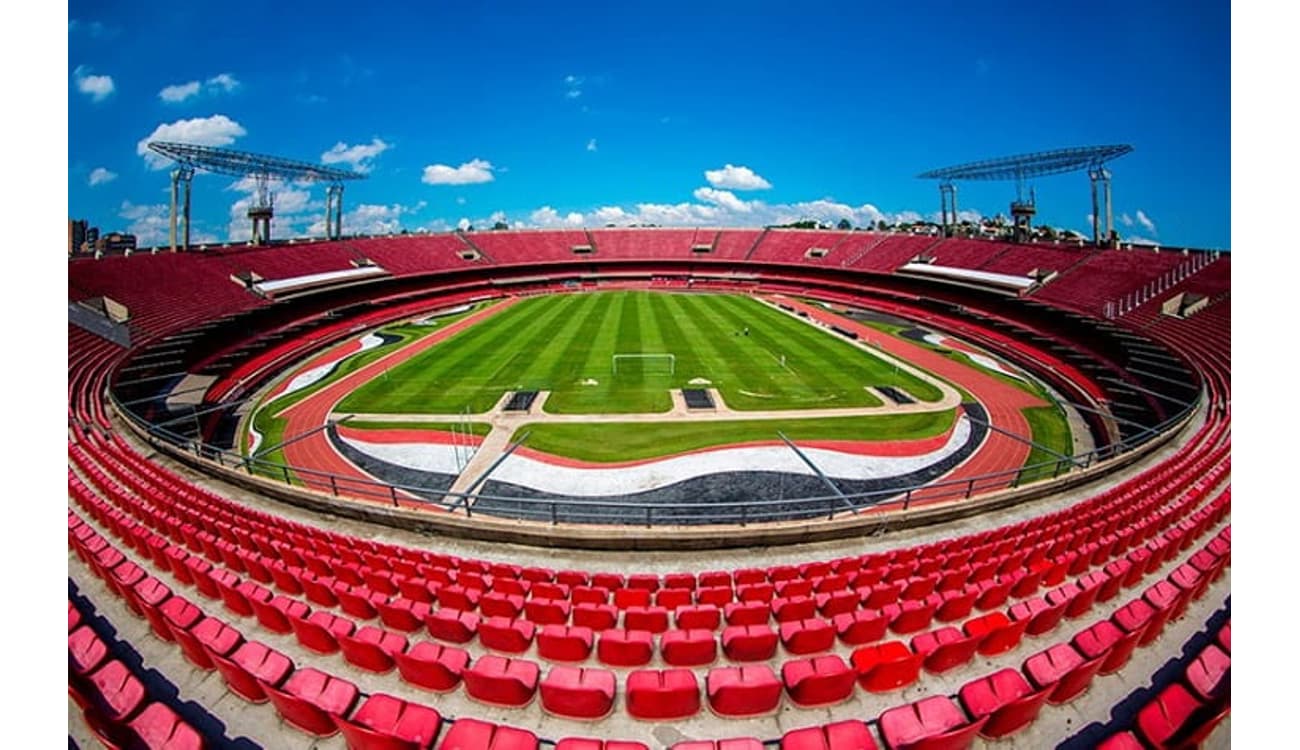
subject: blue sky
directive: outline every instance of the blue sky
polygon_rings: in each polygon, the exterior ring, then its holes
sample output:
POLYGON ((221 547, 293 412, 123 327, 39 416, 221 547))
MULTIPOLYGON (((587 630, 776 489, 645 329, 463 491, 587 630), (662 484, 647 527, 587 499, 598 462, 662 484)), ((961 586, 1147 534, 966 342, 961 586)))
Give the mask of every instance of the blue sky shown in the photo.
MULTIPOLYGON (((938 189, 914 175, 927 169, 985 158, 1078 145, 1131 143, 1135 152, 1113 163, 1116 224, 1121 234, 1171 245, 1224 248, 1230 244, 1230 104, 1229 5, 1225 2, 968 3, 953 2, 869 3, 423 3, 395 8, 331 2, 255 4, 256 11, 236 12, 224 3, 71 2, 68 17, 68 211, 103 228, 136 231, 145 243, 165 241, 168 176, 139 151, 150 138, 185 140, 366 170, 369 179, 347 185, 344 231, 445 230, 466 222, 482 227, 499 218, 514 226, 627 224, 756 225, 802 218, 867 220, 938 216, 938 189)), ((194 178, 194 238, 208 242, 247 238, 247 186, 214 174, 194 178)), ((1090 207, 1087 177, 1076 172, 1035 181, 1042 222, 1085 231, 1090 207)), ((277 187, 275 235, 282 237, 322 232, 324 187, 288 185, 277 187)), ((961 183, 960 208, 986 215, 1005 213, 1015 187, 1007 183, 961 183)))

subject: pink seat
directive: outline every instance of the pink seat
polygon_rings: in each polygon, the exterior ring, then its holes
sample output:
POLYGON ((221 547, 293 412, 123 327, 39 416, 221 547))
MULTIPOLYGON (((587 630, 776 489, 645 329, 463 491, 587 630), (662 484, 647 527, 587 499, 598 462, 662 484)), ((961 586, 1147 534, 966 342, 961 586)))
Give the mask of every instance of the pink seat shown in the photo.
POLYGON ((1028 657, 1022 667, 1037 689, 1052 688, 1047 701, 1054 704, 1067 702, 1085 691, 1102 665, 1104 657, 1087 659, 1068 643, 1059 643, 1028 657))
POLYGON ((107 719, 113 722, 120 722, 129 718, 139 711, 146 701, 146 692, 144 684, 136 677, 124 663, 115 659, 109 659, 87 677, 87 682, 93 690, 96 705, 107 719))
POLYGON ((857 679, 863 688, 871 692, 885 692, 909 685, 918 679, 924 656, 913 651, 900 641, 889 641, 860 647, 853 652, 851 659, 857 679))
POLYGON ((717 659, 717 643, 715 633, 710 630, 696 629, 694 630, 669 630, 662 635, 660 645, 660 653, 666 663, 673 666, 698 666, 711 663, 717 659))
POLYGON ((1025 620, 1012 621, 1003 612, 990 612, 990 613, 968 620, 962 628, 967 635, 979 638, 978 653, 988 656, 997 655, 1015 648, 1019 643, 1029 622, 1025 620))
POLYGON ((956 627, 949 626, 917 635, 911 641, 911 650, 924 658, 923 665, 927 671, 937 674, 969 662, 973 658, 980 639, 975 636, 968 636, 956 627))
POLYGON ((479 601, 479 611, 486 617, 504 617, 511 619, 518 617, 523 610, 525 599, 522 594, 507 594, 499 592, 490 592, 479 601))
POLYGON ((378 673, 386 673, 395 667, 394 654, 404 652, 409 644, 406 636, 374 626, 367 625, 348 635, 338 635, 338 642, 344 658, 349 662, 363 669, 378 673))
POLYGON ((510 653, 523 653, 531 646, 537 626, 529 620, 513 620, 503 617, 488 617, 481 621, 478 628, 479 642, 485 647, 510 653))
POLYGON ((338 637, 352 635, 356 628, 355 623, 348 619, 324 610, 313 611, 307 618, 297 617, 291 618, 289 622, 299 643, 310 650, 324 654, 336 653, 340 648, 338 637))
POLYGON ((1010 615, 1013 620, 1019 621, 1023 620, 1027 621, 1025 631, 1028 635, 1039 635, 1050 631, 1055 628, 1062 618, 1068 601, 1063 600, 1056 604, 1051 604, 1043 595, 1014 604, 1010 611, 1010 615))
POLYGON ((1214 644, 1208 644, 1186 668, 1185 679, 1194 694, 1202 701, 1208 703, 1214 702, 1226 695, 1230 686, 1230 656, 1214 644))
POLYGON ((83 676, 91 672, 101 665, 108 657, 108 646, 94 631, 89 625, 83 625, 68 635, 69 670, 74 674, 83 676))
POLYGON ((359 695, 359 690, 353 683, 309 667, 295 670, 280 688, 263 682, 262 686, 282 717, 290 724, 312 735, 326 737, 337 733, 338 728, 330 715, 345 715, 350 712, 359 695))
POLYGON ((840 640, 847 645, 859 645, 883 639, 887 631, 888 621, 883 614, 876 610, 861 609, 854 612, 842 614, 834 616, 832 623, 840 640))
POLYGON ((1101 620, 1079 633, 1070 642, 1086 659, 1105 657, 1098 674, 1110 674, 1120 669, 1126 664, 1137 645, 1137 641, 1142 633, 1141 629, 1127 634, 1110 620, 1101 620))
POLYGON ((1155 609, 1140 597, 1129 602, 1114 612, 1111 618, 1112 622, 1126 633, 1138 633, 1138 647, 1151 640, 1145 637, 1151 630, 1151 626, 1157 616, 1155 609))
POLYGON ((203 735, 177 715, 172 709, 162 702, 155 702, 148 705, 126 725, 132 736, 128 741, 131 746, 150 748, 164 748, 168 750, 202 750, 205 746, 203 735))
POLYGON ((471 697, 487 703, 506 706, 522 706, 531 701, 538 687, 540 670, 536 662, 520 659, 513 659, 496 655, 486 655, 477 659, 463 674, 466 690, 471 697))
POLYGON ((932 696, 915 702, 886 710, 879 717, 879 728, 886 745, 893 750, 958 750, 969 747, 987 720, 982 718, 969 723, 961 709, 945 696, 932 696))
POLYGON ((706 693, 710 707, 717 714, 727 717, 751 716, 768 713, 776 709, 781 697, 782 684, 768 665, 749 665, 737 667, 723 667, 711 669, 706 676, 706 693))
POLYGON ((877 745, 869 729, 865 723, 855 720, 847 720, 820 726, 807 727, 786 732, 781 739, 780 750, 877 750, 877 745))
POLYGON ((337 714, 331 717, 344 736, 350 748, 361 750, 430 750, 442 724, 441 716, 434 708, 406 701, 393 696, 379 693, 368 696, 351 717, 347 718, 337 714))
POLYGON ((601 663, 613 666, 641 666, 649 663, 653 655, 654 647, 653 637, 649 631, 610 629, 600 633, 597 645, 597 657, 601 663))
POLYGON ((801 707, 828 705, 845 700, 852 694, 856 675, 839 655, 827 655, 807 659, 788 661, 782 665, 782 680, 792 701, 801 707))
POLYGON ((470 718, 462 718, 455 721, 447 732, 438 746, 439 750, 537 750, 540 744, 536 735, 529 731, 470 718))
POLYGON ((573 662, 585 661, 592 651, 594 640, 592 630, 588 627, 561 625, 544 625, 537 634, 536 641, 539 655, 546 660, 573 662))
POLYGON ((602 718, 612 711, 616 689, 616 679, 613 673, 607 670, 559 666, 552 668, 540 685, 540 691, 543 708, 549 712, 563 717, 593 720, 602 718))
POLYGON ((731 660, 745 662, 769 660, 774 655, 778 641, 777 633, 766 625, 732 625, 724 628, 721 638, 723 651, 731 660))
POLYGON ((937 610, 937 605, 932 601, 905 600, 894 604, 887 605, 881 610, 884 615, 890 619, 889 629, 895 633, 904 634, 921 631, 929 627, 937 610))
POLYGON ((1182 684, 1174 683, 1169 685, 1138 711, 1136 722, 1138 733, 1155 748, 1176 747, 1183 746, 1179 739, 1183 739, 1195 729, 1196 719, 1202 712, 1202 705, 1182 684))
POLYGON ((627 712, 636 719, 659 720, 680 719, 695 715, 700 709, 700 694, 698 682, 693 672, 687 669, 649 670, 636 670, 628 675, 626 682, 627 712))
POLYGON ((234 628, 214 617, 206 617, 187 630, 177 630, 173 633, 185 657, 194 665, 207 670, 215 669, 215 665, 208 653, 213 652, 221 656, 229 656, 243 641, 242 635, 234 628))
POLYGON ((1034 690, 1018 670, 1007 668, 967 683, 959 690, 959 698, 968 713, 977 719, 989 717, 979 734, 985 738, 996 739, 1012 734, 1031 723, 1038 715, 1051 689, 1034 690))
POLYGON ((820 618, 780 622, 779 633, 782 644, 790 654, 806 654, 822 652, 830 649, 834 643, 835 631, 831 624, 820 618))
POLYGON ((268 698, 263 686, 267 684, 278 685, 287 677, 292 668, 292 663, 285 655, 257 641, 245 641, 227 658, 211 650, 207 653, 231 690, 252 703, 265 703, 268 698))
POLYGON ((465 650, 452 646, 425 641, 419 641, 405 653, 393 653, 393 658, 403 680, 412 684, 435 691, 445 691, 453 689, 460 684, 463 673, 469 662, 469 655, 465 650))

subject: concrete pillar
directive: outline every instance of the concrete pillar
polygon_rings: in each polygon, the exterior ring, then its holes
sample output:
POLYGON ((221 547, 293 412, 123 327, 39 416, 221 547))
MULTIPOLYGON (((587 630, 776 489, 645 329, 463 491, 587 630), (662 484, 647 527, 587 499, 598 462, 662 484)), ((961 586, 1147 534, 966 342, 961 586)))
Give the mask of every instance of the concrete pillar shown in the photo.
POLYGON ((178 184, 181 172, 177 169, 172 171, 171 176, 170 209, 170 223, 169 242, 171 251, 176 253, 177 247, 177 215, 178 193, 178 184))

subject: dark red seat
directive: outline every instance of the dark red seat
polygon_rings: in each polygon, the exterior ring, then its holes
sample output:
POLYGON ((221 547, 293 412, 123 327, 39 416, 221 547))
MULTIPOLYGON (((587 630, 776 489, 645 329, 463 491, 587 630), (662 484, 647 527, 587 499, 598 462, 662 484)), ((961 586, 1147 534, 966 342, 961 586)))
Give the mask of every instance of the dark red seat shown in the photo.
POLYGON ((442 724, 442 717, 434 708, 406 701, 386 694, 378 693, 369 696, 350 718, 336 714, 331 717, 344 736, 350 748, 361 750, 430 750, 442 724))
POLYGON ((873 692, 885 692, 909 685, 918 679, 924 656, 914 652, 900 641, 887 641, 857 648, 850 657, 858 681, 864 689, 873 692))
POLYGON ((1059 643, 1028 657, 1023 666, 1024 671, 1037 689, 1052 688, 1047 701, 1054 704, 1066 703, 1085 691, 1103 664, 1104 656, 1087 659, 1068 643, 1059 643))
POLYGON ((471 697, 490 704, 508 706, 522 706, 531 701, 537 689, 540 675, 540 670, 537 664, 529 660, 508 658, 496 655, 485 655, 477 659, 463 674, 466 691, 471 697))
POLYGON ((355 632, 357 626, 351 620, 324 610, 313 611, 307 618, 297 617, 291 618, 289 622, 299 643, 310 650, 324 654, 336 653, 340 648, 338 637, 349 636, 355 632))
POLYGON ((959 700, 969 714, 977 719, 988 717, 979 734, 989 739, 997 739, 1013 733, 1028 725, 1037 717, 1050 692, 1047 688, 1034 690, 1020 672, 1014 669, 1007 668, 967 683, 959 690, 959 700))
POLYGON ((1110 620, 1101 620, 1076 635, 1070 643, 1087 659, 1105 657, 1098 674, 1110 674, 1122 668, 1128 661, 1137 645, 1137 641, 1142 633, 1140 629, 1131 633, 1125 633, 1110 620))
POLYGON ((839 655, 825 655, 806 659, 788 661, 782 665, 781 675, 788 694, 794 703, 803 707, 827 705, 845 700, 852 695, 856 674, 839 655))
POLYGON ((300 600, 284 595, 277 595, 268 600, 250 598, 250 603, 259 622, 265 628, 274 632, 287 634, 293 632, 289 619, 294 617, 303 618, 307 617, 311 611, 309 606, 300 600))
POLYGON ((888 622, 887 618, 877 610, 861 609, 853 612, 837 615, 832 619, 832 623, 840 640, 847 645, 859 645, 879 640, 883 638, 887 632, 888 622))
POLYGON ((210 652, 223 656, 228 656, 242 643, 243 639, 239 631, 215 617, 206 617, 187 630, 178 630, 173 633, 186 658, 194 665, 207 670, 215 669, 215 665, 209 655, 210 652))
POLYGON ((687 630, 696 629, 717 630, 721 622, 721 610, 716 606, 709 603, 679 607, 674 614, 675 624, 678 629, 687 630))
POLYGON ((968 636, 956 627, 950 626, 920 634, 914 637, 911 642, 911 650, 923 658, 923 667, 929 672, 938 674, 968 662, 973 658, 980 640, 977 636, 968 636))
POLYGON ((313 668, 309 667, 295 670, 280 687, 263 682, 262 686, 282 717, 290 724, 310 734, 321 737, 333 736, 339 730, 331 715, 348 715, 359 696, 359 690, 353 683, 313 668))
POLYGON ((100 638, 88 624, 79 627, 68 635, 68 646, 69 668, 72 673, 81 676, 85 676, 100 666, 108 657, 109 653, 107 644, 100 638))
POLYGON ((597 644, 597 658, 602 663, 613 666, 641 666, 649 663, 653 656, 654 642, 652 634, 647 631, 635 630, 608 629, 601 632, 597 644))
POLYGON ((1203 716, 1203 705, 1180 683, 1171 683, 1138 711, 1136 722, 1137 732, 1152 746, 1158 748, 1182 747, 1188 735, 1197 729, 1198 718, 1209 718, 1203 716))
POLYGON ((618 617, 618 609, 610 604, 584 603, 575 605, 572 612, 572 623, 577 626, 587 627, 597 633, 614 627, 618 617))
POLYGON ((775 653, 778 642, 777 633, 767 625, 731 625, 723 629, 721 640, 723 651, 731 660, 744 662, 765 661, 771 658, 775 653))
POLYGON ((479 642, 485 647, 510 653, 523 653, 531 646, 537 626, 531 621, 524 619, 514 620, 503 617, 488 617, 480 622, 478 629, 479 642))
POLYGON ((627 712, 636 719, 662 720, 687 718, 697 713, 700 707, 700 693, 697 679, 691 670, 683 669, 653 670, 634 670, 626 679, 627 712))
POLYGON ((507 594, 499 592, 491 592, 483 596, 479 603, 479 612, 486 617, 505 617, 511 619, 517 618, 523 610, 525 599, 522 594, 507 594))
POLYGON ((879 716, 879 727, 882 738, 891 750, 958 750, 969 747, 988 719, 982 718, 969 722, 961 709, 945 696, 932 696, 915 702, 886 710, 879 716))
POLYGON ((709 671, 706 678, 706 693, 711 709, 721 716, 734 717, 764 714, 775 710, 780 701, 782 684, 768 665, 748 665, 747 666, 714 668, 709 671))
POLYGON ((368 625, 360 628, 354 633, 337 637, 343 656, 348 662, 368 671, 383 673, 390 671, 395 667, 394 654, 404 652, 408 645, 408 639, 404 635, 392 632, 376 626, 368 625))
POLYGON ((805 620, 814 616, 817 612, 816 600, 808 596, 794 596, 792 597, 779 597, 773 600, 769 606, 775 620, 780 623, 805 620))
POLYGON ((1185 679, 1194 694, 1203 702, 1212 703, 1227 695, 1230 685, 1230 656, 1214 644, 1208 644, 1186 668, 1185 679))
POLYGON ((572 605, 567 599, 538 599, 534 598, 526 601, 524 605, 524 615, 527 620, 537 624, 565 624, 569 622, 572 605))
POLYGON ((924 630, 929 627, 937 610, 937 604, 933 601, 921 600, 906 600, 893 604, 887 605, 880 610, 886 617, 890 618, 889 629, 897 634, 907 634, 924 630))
POLYGON ((834 643, 835 631, 831 624, 821 618, 810 618, 801 620, 781 622, 779 626, 779 636, 784 647, 790 654, 806 654, 822 652, 830 649, 834 643))
POLYGON ((452 646, 425 641, 420 641, 404 653, 396 653, 392 655, 402 679, 412 684, 435 691, 445 691, 453 689, 460 684, 463 673, 469 662, 469 654, 465 650, 452 646))
POLYGON ((107 719, 113 722, 121 722, 133 716, 142 708, 146 701, 146 690, 144 684, 136 677, 124 663, 115 659, 110 659, 88 675, 86 680, 91 689, 95 705, 107 719))
POLYGON ((445 734, 438 746, 439 750, 537 750, 539 746, 538 738, 531 731, 469 718, 462 718, 455 721, 445 734))
POLYGON ((594 637, 591 629, 583 626, 555 625, 543 625, 535 637, 539 655, 547 660, 575 662, 584 661, 589 657, 593 647, 594 637))
POLYGON ((202 750, 205 746, 203 735, 162 702, 153 702, 148 705, 134 718, 128 722, 127 728, 131 736, 127 740, 128 746, 154 749, 177 750, 202 750))
POLYGON ((660 653, 666 663, 673 666, 698 666, 711 663, 717 659, 717 642, 715 633, 711 630, 695 629, 693 630, 669 630, 662 635, 660 642, 660 653))
POLYGON ((466 643, 474 638, 480 622, 480 616, 476 613, 454 609, 439 609, 430 613, 425 620, 426 627, 434 638, 452 643, 466 643))
POLYGON ((865 723, 855 720, 846 720, 820 726, 807 727, 786 732, 781 739, 780 750, 877 750, 877 745, 869 729, 865 723))
POLYGON ((294 667, 287 656, 257 641, 245 641, 227 658, 209 649, 208 654, 231 690, 250 702, 262 703, 268 700, 263 684, 279 685, 294 667))
POLYGON ((614 674, 608 670, 558 666, 554 666, 540 684, 541 703, 546 711, 563 717, 593 720, 602 718, 612 711, 616 689, 616 679, 614 674))
POLYGON ((1000 611, 996 611, 968 620, 962 628, 967 635, 979 638, 978 653, 988 656, 997 655, 1015 648, 1019 643, 1029 622, 1028 620, 1019 620, 1013 621, 1000 611))

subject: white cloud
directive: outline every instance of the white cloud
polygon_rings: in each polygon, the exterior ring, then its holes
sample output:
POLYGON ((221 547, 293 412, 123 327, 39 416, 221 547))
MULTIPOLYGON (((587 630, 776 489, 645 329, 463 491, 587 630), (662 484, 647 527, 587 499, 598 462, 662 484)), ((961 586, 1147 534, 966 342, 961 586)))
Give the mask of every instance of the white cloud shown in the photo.
POLYGON ((1158 240, 1137 236, 1128 236, 1122 240, 1126 243, 1137 245, 1146 245, 1157 246, 1160 244, 1158 240))
POLYGON ((425 167, 422 179, 423 183, 433 185, 457 185, 483 183, 494 181, 492 164, 488 161, 476 158, 457 167, 440 164, 429 165, 425 167))
POLYGON ((143 157, 151 169, 164 169, 171 161, 149 150, 147 146, 150 141, 172 141, 209 146, 225 146, 246 134, 245 129, 235 121, 224 115, 218 114, 205 118, 193 118, 158 125, 152 133, 137 143, 137 153, 143 157))
POLYGON ((206 84, 210 89, 219 90, 225 93, 231 93, 242 84, 229 73, 222 73, 207 79, 206 84))
POLYGON ((347 163, 357 171, 363 173, 369 171, 371 167, 370 161, 391 147, 391 145, 376 137, 370 144, 359 144, 350 146, 340 141, 320 156, 323 164, 347 163))
POLYGON ((191 81, 187 83, 171 85, 164 87, 159 93, 159 98, 168 103, 180 103, 193 96, 197 96, 200 90, 200 83, 197 81, 191 81))
POLYGON ((704 174, 709 183, 715 187, 737 190, 749 190, 768 189, 772 187, 770 183, 746 166, 734 166, 728 163, 722 169, 706 170, 704 174))
POLYGON ((598 149, 597 145, 597 141, 595 138, 591 138, 586 145, 586 151, 591 152, 596 152, 598 149))
MULTIPOLYGON (((1125 226, 1131 227, 1134 223, 1133 219, 1128 213, 1123 213, 1120 217, 1120 222, 1125 226)), ((1092 215, 1089 215, 1090 220, 1092 215)))
POLYGON ((719 190, 707 187, 700 187, 692 193, 696 199, 722 207, 735 212, 747 213, 752 211, 756 205, 761 205, 761 201, 741 201, 731 192, 727 190, 719 190))
POLYGON ((455 199, 456 204, 459 205, 465 205, 466 203, 466 199, 462 196, 460 196, 455 199))
POLYGON ((89 95, 94 102, 101 102, 115 91, 115 85, 110 75, 91 75, 90 67, 78 66, 74 71, 74 78, 79 92, 89 95))
POLYGON ((605 206, 595 210, 592 215, 598 224, 615 224, 628 222, 628 215, 621 207, 615 206, 605 206))
MULTIPOLYGON (((360 204, 353 209, 344 212, 342 223, 344 232, 348 234, 387 234, 400 232, 402 228, 402 218, 418 211, 421 206, 410 207, 399 204, 384 205, 380 204, 360 204)), ((304 231, 309 236, 322 236, 325 232, 323 213, 304 231)))
POLYGON ((543 206, 530 214, 529 219, 530 226, 545 228, 554 227, 583 227, 584 220, 582 214, 575 212, 562 216, 550 206, 543 206))
POLYGON ((466 218, 463 217, 458 220, 457 224, 457 228, 462 231, 466 230, 471 226, 471 222, 466 218))
POLYGON ((1141 210, 1137 210, 1135 216, 1136 222, 1153 235, 1158 235, 1158 231, 1154 222, 1141 210))
MULTIPOLYGON (((300 187, 291 187, 278 180, 270 180, 267 186, 272 195, 274 214, 272 222, 272 237, 278 239, 301 236, 323 235, 324 201, 312 199, 310 190, 300 187), (321 225, 320 231, 315 233, 311 231, 312 221, 321 225)), ((230 184, 226 189, 246 194, 231 204, 227 229, 228 241, 241 243, 251 238, 251 221, 247 215, 248 208, 254 204, 257 181, 252 177, 244 177, 230 184)))
POLYGON ((167 244, 170 238, 170 219, 169 208, 166 204, 138 205, 123 200, 117 216, 130 222, 125 231, 136 236, 138 247, 152 247, 167 244))
POLYGON ((117 174, 103 167, 98 167, 90 172, 88 179, 88 184, 92 187, 109 182, 117 178, 117 174))
POLYGON ((564 82, 566 89, 565 94, 566 98, 575 99, 582 95, 582 91, 581 87, 584 80, 581 76, 569 75, 565 77, 564 82))

